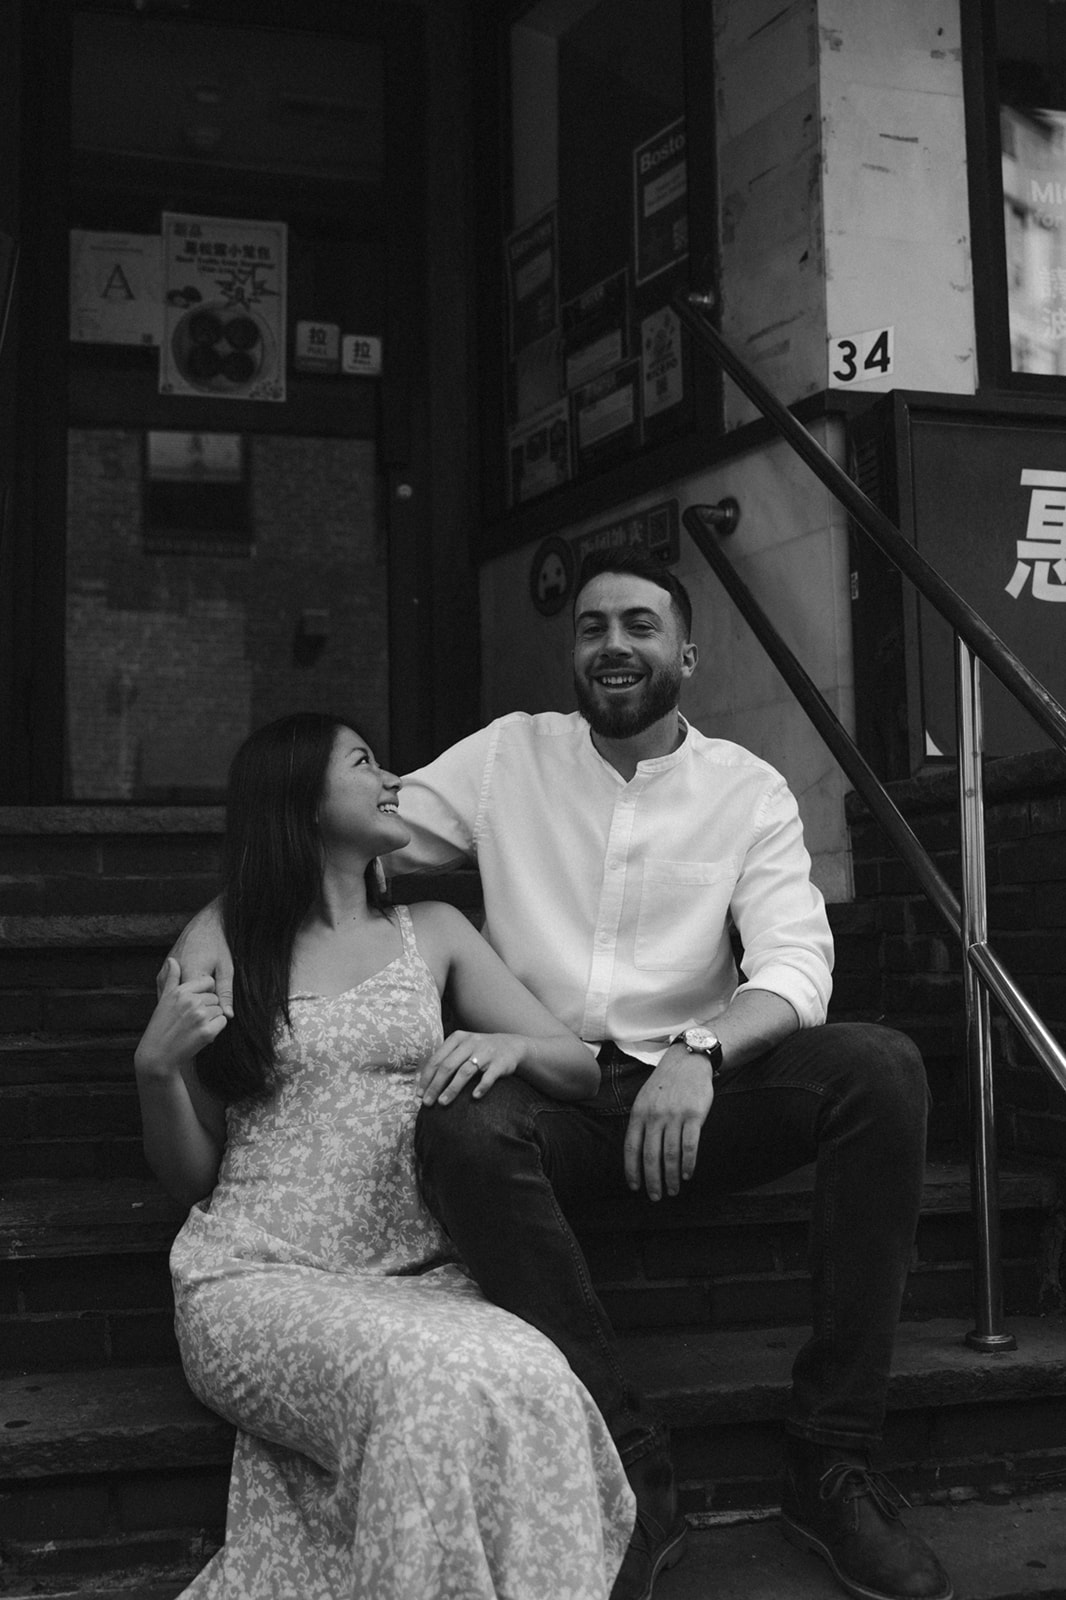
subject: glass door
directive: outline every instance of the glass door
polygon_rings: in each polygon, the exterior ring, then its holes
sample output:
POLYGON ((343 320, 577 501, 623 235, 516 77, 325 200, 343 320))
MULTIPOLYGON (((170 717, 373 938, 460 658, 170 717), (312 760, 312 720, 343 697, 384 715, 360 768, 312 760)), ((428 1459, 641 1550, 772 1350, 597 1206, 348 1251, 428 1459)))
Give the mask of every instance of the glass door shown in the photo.
POLYGON ((331 709, 354 719, 387 752, 389 721, 389 557, 379 443, 386 290, 386 76, 382 41, 352 31, 353 5, 338 30, 215 24, 189 8, 75 5, 72 13, 69 238, 70 300, 65 577, 65 799, 187 803, 219 799, 232 751, 251 728, 294 709, 331 709))

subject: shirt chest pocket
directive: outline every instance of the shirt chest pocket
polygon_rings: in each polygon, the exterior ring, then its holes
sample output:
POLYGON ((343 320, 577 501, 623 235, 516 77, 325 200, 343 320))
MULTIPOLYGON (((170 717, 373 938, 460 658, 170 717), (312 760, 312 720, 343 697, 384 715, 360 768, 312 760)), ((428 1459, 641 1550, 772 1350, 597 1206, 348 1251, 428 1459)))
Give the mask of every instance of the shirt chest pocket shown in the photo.
POLYGON ((695 970, 709 966, 726 929, 731 896, 737 878, 733 862, 692 862, 649 859, 644 862, 634 946, 634 965, 643 970, 695 970))

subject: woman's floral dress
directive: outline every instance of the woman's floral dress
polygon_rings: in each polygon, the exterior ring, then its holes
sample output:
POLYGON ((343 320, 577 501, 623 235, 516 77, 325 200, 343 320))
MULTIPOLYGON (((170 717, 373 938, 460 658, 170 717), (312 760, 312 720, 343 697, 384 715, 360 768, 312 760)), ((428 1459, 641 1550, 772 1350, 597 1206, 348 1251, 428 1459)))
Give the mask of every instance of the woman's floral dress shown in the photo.
POLYGON ((413 1166, 413 1129, 419 1102, 417 1070, 442 1036, 435 982, 418 954, 408 911, 398 908, 404 952, 376 976, 336 998, 295 995, 279 1052, 279 1085, 268 1100, 230 1108, 225 1156, 215 1192, 192 1210, 171 1251, 177 1330, 187 1377, 196 1395, 238 1426, 224 1545, 184 1595, 193 1600, 606 1600, 633 1526, 633 1498, 601 1415, 556 1348, 531 1327, 488 1302, 450 1256, 445 1238, 419 1202, 413 1166))

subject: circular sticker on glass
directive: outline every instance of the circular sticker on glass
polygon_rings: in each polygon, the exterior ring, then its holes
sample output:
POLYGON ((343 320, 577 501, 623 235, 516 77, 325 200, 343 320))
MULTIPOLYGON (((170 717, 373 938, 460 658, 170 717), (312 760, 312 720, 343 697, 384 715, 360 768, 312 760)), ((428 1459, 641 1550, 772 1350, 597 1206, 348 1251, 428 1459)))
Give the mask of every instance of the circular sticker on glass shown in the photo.
POLYGON ((575 576, 575 563, 572 549, 568 542, 556 535, 543 540, 534 554, 530 570, 530 593, 536 609, 544 616, 554 616, 564 608, 571 595, 575 576))

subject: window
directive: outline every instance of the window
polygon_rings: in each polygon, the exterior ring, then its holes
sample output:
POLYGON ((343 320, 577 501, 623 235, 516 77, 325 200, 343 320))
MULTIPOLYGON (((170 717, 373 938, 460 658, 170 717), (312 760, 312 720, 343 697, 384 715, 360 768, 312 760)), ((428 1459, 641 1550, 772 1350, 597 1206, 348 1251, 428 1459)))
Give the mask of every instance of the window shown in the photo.
POLYGON ((145 550, 158 553, 249 555, 252 535, 244 440, 240 434, 151 431, 145 435, 143 522, 145 550))
POLYGON ((711 122, 713 83, 708 8, 692 0, 526 0, 494 27, 503 111, 493 146, 502 155, 492 214, 486 213, 483 248, 487 284, 483 327, 486 472, 490 542, 509 544, 580 515, 593 495, 600 507, 678 470, 680 454, 719 432, 718 375, 699 368, 671 301, 699 277, 713 279, 715 224, 711 122), (694 117, 686 87, 699 69, 699 110, 694 117))
POLYGON ((1066 8, 1052 0, 982 0, 979 6, 963 7, 971 213, 973 220, 979 370, 982 387, 1061 389, 1066 373, 1066 8))

